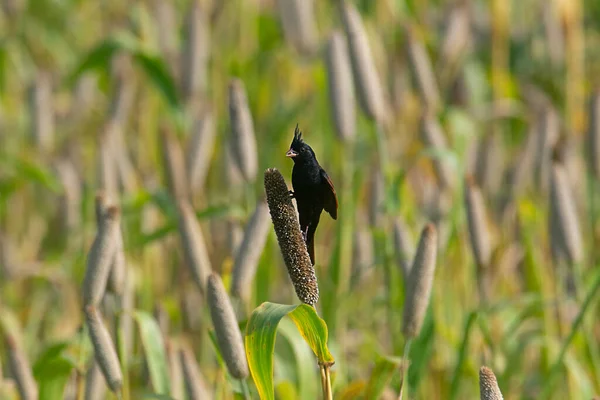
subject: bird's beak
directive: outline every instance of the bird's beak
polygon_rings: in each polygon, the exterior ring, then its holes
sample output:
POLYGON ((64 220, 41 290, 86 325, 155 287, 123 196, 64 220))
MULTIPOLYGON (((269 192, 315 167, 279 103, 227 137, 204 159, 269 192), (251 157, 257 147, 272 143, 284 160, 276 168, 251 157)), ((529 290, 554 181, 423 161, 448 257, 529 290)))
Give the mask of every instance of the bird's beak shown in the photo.
POLYGON ((297 156, 298 154, 297 152, 290 148, 287 152, 286 154, 286 158, 287 157, 293 158, 297 156))

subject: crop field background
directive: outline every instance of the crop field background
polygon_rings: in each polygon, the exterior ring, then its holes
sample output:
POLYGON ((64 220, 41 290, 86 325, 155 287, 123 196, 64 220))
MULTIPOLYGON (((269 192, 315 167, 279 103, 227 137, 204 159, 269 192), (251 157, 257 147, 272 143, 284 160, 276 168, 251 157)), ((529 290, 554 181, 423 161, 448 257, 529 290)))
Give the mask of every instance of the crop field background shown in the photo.
POLYGON ((500 399, 538 399, 595 399, 600 393, 600 2, 596 0, 173 0, 3 0, 0 9, 0 399, 261 399, 500 399), (291 190, 292 161, 285 157, 297 124, 334 183, 340 204, 337 221, 324 212, 316 236, 316 292, 294 211, 280 175, 291 190))

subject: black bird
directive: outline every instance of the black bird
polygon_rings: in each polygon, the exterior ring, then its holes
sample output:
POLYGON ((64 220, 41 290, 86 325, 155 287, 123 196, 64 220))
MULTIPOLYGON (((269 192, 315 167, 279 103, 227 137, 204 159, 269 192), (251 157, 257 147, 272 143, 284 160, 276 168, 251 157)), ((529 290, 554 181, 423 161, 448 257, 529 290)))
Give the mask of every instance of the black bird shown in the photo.
POLYGON ((337 217, 338 202, 333 183, 327 173, 319 164, 311 147, 302 140, 302 135, 297 124, 294 134, 294 138, 286 155, 294 160, 294 166, 292 172, 292 184, 294 191, 289 193, 296 199, 301 229, 313 266, 315 262, 314 249, 314 238, 323 208, 335 221, 337 217))

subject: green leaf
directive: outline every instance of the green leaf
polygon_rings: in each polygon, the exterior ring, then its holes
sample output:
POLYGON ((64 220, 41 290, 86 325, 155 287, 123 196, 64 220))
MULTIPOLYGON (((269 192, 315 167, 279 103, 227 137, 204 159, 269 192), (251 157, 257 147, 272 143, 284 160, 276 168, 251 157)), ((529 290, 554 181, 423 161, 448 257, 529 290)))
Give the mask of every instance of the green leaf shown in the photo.
MULTIPOLYGON (((163 226, 157 228, 150 233, 138 235, 131 246, 133 248, 142 248, 151 243, 162 239, 177 230, 177 216, 174 209, 171 204, 164 206, 156 202, 163 211, 168 215, 170 220, 166 222, 163 226)), ((241 208, 229 205, 217 205, 213 206, 210 206, 195 213, 198 220, 202 220, 225 217, 241 217, 243 214, 241 208)))
POLYGON ((88 52, 78 64, 74 71, 69 76, 67 81, 70 86, 74 84, 81 75, 90 70, 101 70, 108 71, 112 57, 117 51, 126 51, 130 53, 137 53, 140 46, 138 39, 129 32, 120 32, 106 39, 101 42, 88 52))
POLYGON ((151 314, 141 311, 136 311, 132 314, 138 324, 142 343, 145 353, 153 389, 159 394, 166 394, 170 393, 168 366, 162 334, 157 323, 151 314))
POLYGON ((9 162, 15 170, 16 174, 15 174, 20 180, 28 182, 35 182, 56 193, 61 193, 61 186, 57 179, 52 172, 40 165, 23 157, 19 157, 11 160, 9 162))
POLYGON ((471 311, 468 316, 463 333, 463 337, 461 345, 459 351, 457 359, 457 363, 454 372, 451 383, 450 394, 449 398, 453 399, 457 396, 460 383, 460 375, 462 371, 463 365, 466 361, 469 341, 472 329, 477 319, 478 315, 478 311, 471 311))
POLYGON ((56 358, 60 356, 64 350, 71 344, 67 341, 62 341, 49 346, 43 350, 33 368, 34 375, 38 375, 45 364, 56 358))
POLYGON ((309 345, 317 357, 319 364, 333 365, 334 360, 327 347, 328 332, 325 322, 319 317, 314 308, 306 304, 298 305, 285 305, 265 302, 253 311, 247 326, 245 338, 246 353, 251 373, 261 399, 274 399, 273 364, 274 349, 277 327, 282 318, 287 315, 295 324, 302 336, 309 345))
POLYGON ((159 394, 145 394, 141 397, 144 399, 163 400, 175 400, 175 399, 167 395, 159 394))
POLYGON ((302 336, 309 345, 317 357, 319 364, 329 365, 333 365, 334 360, 327 347, 328 331, 327 326, 323 320, 318 315, 314 308, 305 304, 302 304, 288 315, 296 325, 302 336))
POLYGON ((295 368, 297 389, 298 398, 303 399, 318 398, 320 391, 319 378, 316 369, 305 368, 313 362, 313 356, 310 349, 305 345, 294 324, 292 321, 283 319, 279 326, 279 332, 284 339, 288 342, 293 352, 293 364, 295 368))
POLYGON ((387 385, 388 385, 394 374, 402 364, 402 359, 395 357, 381 357, 377 362, 371 374, 371 376, 366 389, 365 399, 378 399, 387 385))
POLYGON ((17 340, 21 343, 25 338, 21 329, 19 320, 14 312, 6 307, 2 307, 4 308, 0 308, 0 333, 5 337, 9 335, 13 336, 17 340))
POLYGON ((180 110, 180 102, 175 82, 164 62, 161 57, 144 50, 136 37, 126 32, 122 32, 101 42, 95 47, 85 56, 71 75, 68 80, 70 86, 84 73, 90 70, 103 70, 108 71, 110 61, 114 54, 119 51, 125 51, 132 55, 135 62, 144 72, 152 84, 163 97, 169 106, 174 109, 180 110))
POLYGON ((283 381, 277 384, 276 390, 277 394, 277 398, 284 399, 295 400, 304 398, 299 395, 295 387, 292 382, 288 381, 283 381))
POLYGON ((139 51, 134 55, 134 59, 146 74, 152 83, 165 99, 168 105, 174 109, 180 109, 180 103, 176 86, 173 78, 166 67, 164 62, 161 57, 151 55, 141 51, 139 51))
POLYGON ((33 368, 34 375, 38 383, 39 388, 40 400, 63 398, 65 386, 71 374, 71 372, 76 365, 75 361, 69 358, 63 354, 69 344, 68 342, 61 342, 51 346, 45 350, 35 364, 33 368))
POLYGON ((411 341, 410 351, 409 355, 410 365, 408 369, 408 384, 411 390, 415 390, 423 377, 426 377, 427 369, 431 359, 436 335, 435 322, 432 311, 432 305, 430 304, 427 311, 421 332, 418 337, 411 341))
POLYGON ((22 186, 22 182, 16 177, 12 176, 0 180, 0 192, 3 198, 7 198, 20 188, 22 186))
POLYGON ((143 248, 147 245, 151 243, 162 239, 168 235, 176 230, 177 226, 175 223, 167 223, 166 225, 159 228, 150 233, 146 234, 140 234, 132 246, 132 248, 143 248))
POLYGON ((445 149, 429 147, 420 152, 420 155, 434 159, 438 159, 447 162, 454 170, 458 170, 459 162, 456 152, 450 149, 445 149))
POLYGON ((0 93, 4 93, 5 89, 5 85, 7 76, 8 54, 6 48, 7 47, 3 44, 0 48, 0 93))
POLYGON ((357 380, 350 383, 345 387, 338 391, 338 394, 336 395, 336 399, 343 400, 350 400, 363 399, 363 396, 367 383, 361 380, 357 380))
POLYGON ((68 80, 69 85, 73 85, 81 75, 88 71, 102 69, 107 71, 111 59, 114 54, 120 47, 118 42, 111 38, 109 38, 100 43, 90 51, 86 55, 71 74, 68 80))

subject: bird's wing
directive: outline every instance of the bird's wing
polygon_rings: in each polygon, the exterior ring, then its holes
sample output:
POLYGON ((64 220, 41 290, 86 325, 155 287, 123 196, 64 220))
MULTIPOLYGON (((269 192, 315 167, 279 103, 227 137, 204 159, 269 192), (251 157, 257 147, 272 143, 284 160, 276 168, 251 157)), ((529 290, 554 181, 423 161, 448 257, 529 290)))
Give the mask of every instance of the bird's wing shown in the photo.
POLYGON ((322 183, 326 186, 324 202, 324 208, 331 216, 335 221, 337 218, 338 200, 334 186, 332 181, 326 172, 322 167, 320 172, 322 179, 322 183))

